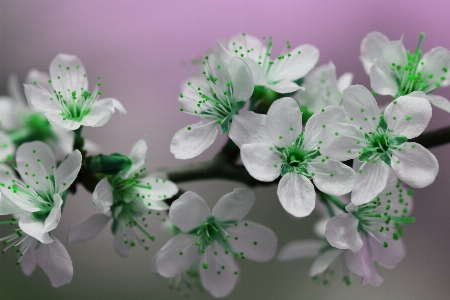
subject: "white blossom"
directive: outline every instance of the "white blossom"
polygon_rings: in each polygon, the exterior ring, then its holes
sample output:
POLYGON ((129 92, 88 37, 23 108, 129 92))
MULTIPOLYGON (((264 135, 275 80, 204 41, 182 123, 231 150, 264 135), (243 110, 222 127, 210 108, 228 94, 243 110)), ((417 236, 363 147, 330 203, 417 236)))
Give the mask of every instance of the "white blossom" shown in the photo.
POLYGON ((16 154, 17 170, 21 177, 21 179, 16 178, 13 171, 2 165, 0 176, 1 183, 0 188, 2 195, 0 202, 0 215, 16 214, 20 217, 18 223, 20 230, 43 243, 50 243, 54 240, 50 237, 49 232, 56 228, 59 222, 61 215, 61 208, 66 197, 66 192, 77 176, 81 166, 82 155, 78 150, 74 150, 56 169, 56 161, 50 148, 45 144, 41 142, 32 142, 22 144, 18 149, 16 154))
POLYGON ((203 287, 215 297, 225 297, 233 290, 239 276, 239 269, 235 262, 234 258, 248 259, 261 262, 270 260, 274 256, 277 245, 277 239, 274 233, 268 228, 254 222, 243 220, 252 207, 255 198, 254 193, 246 189, 237 188, 232 192, 223 196, 216 204, 211 212, 205 201, 194 192, 186 192, 171 205, 169 212, 169 220, 183 232, 170 239, 156 255, 152 262, 152 271, 166 278, 173 278, 194 266, 198 266, 198 270, 203 287))
POLYGON ((328 106, 312 116, 306 124, 304 133, 302 130, 302 114, 296 101, 291 98, 281 98, 274 102, 268 111, 267 116, 254 114, 261 120, 253 123, 252 127, 247 128, 248 132, 252 132, 254 136, 249 139, 242 134, 239 139, 233 139, 241 149, 242 162, 251 176, 261 181, 268 182, 275 180, 281 175, 277 193, 280 201, 285 210, 296 217, 304 217, 311 213, 315 205, 315 192, 311 179, 318 189, 326 193, 334 195, 342 195, 350 192, 354 186, 355 172, 349 167, 343 164, 339 160, 335 160, 321 154, 321 146, 323 142, 321 136, 324 130, 329 124, 345 120, 346 116, 342 107, 328 106))
POLYGON ((391 167, 398 178, 412 187, 419 188, 427 186, 433 182, 439 170, 439 165, 434 155, 428 150, 419 144, 406 140, 419 136, 427 126, 432 114, 430 104, 422 92, 414 92, 408 95, 399 97, 386 107, 385 112, 381 116, 375 98, 364 86, 354 85, 344 90, 343 104, 349 119, 349 124, 338 123, 326 130, 322 153, 336 159, 345 160, 356 158, 363 163, 357 173, 356 182, 351 197, 352 203, 359 205, 369 202, 385 188, 391 167))
POLYGON ((448 71, 450 67, 450 51, 442 47, 436 47, 424 54, 420 48, 425 34, 420 34, 418 45, 412 53, 406 50, 403 45, 403 40, 391 41, 384 35, 378 32, 371 32, 363 40, 361 46, 361 54, 360 59, 367 74, 370 74, 371 85, 373 90, 379 94, 384 95, 390 95, 395 98, 401 96, 409 94, 415 91, 421 91, 428 95, 425 97, 434 105, 450 113, 450 104, 449 100, 439 95, 430 94, 436 89, 440 87, 445 87, 450 85, 450 79, 448 71))
MULTIPOLYGON (((246 104, 246 100, 249 99, 253 92, 253 78, 248 64, 242 58, 234 58, 228 63, 215 54, 206 57, 204 64, 204 77, 196 77, 189 80, 184 86, 183 90, 178 99, 182 107, 180 110, 191 115, 196 115, 202 118, 202 121, 186 127, 178 131, 173 138, 170 147, 170 151, 179 159, 187 159, 195 157, 199 155, 213 143, 217 136, 218 131, 217 127, 218 123, 223 134, 233 131, 233 126, 241 120, 235 118, 237 114, 246 104)), ((249 114, 244 114, 243 118, 249 114)))
POLYGON ((326 224, 326 238, 331 245, 339 249, 348 249, 345 254, 346 265, 349 270, 362 277, 362 284, 369 283, 376 286, 380 285, 384 279, 377 273, 374 262, 388 268, 393 268, 406 255, 406 248, 401 238, 403 231, 401 226, 409 224, 415 218, 408 217, 412 210, 412 192, 401 181, 396 178, 392 170, 386 188, 374 198, 371 202, 357 206, 352 203, 347 205, 346 209, 348 213, 337 215, 326 224))
POLYGON ((266 87, 278 93, 290 93, 301 89, 294 81, 303 77, 315 66, 319 58, 319 50, 314 46, 307 44, 291 49, 291 45, 288 41, 284 49, 277 58, 272 60, 271 55, 273 42, 270 37, 266 46, 263 41, 250 35, 244 34, 240 34, 231 38, 223 44, 219 42, 218 47, 218 52, 224 60, 229 61, 234 57, 240 57, 244 58, 251 68, 256 85, 266 87))
POLYGON ((88 126, 95 127, 102 126, 107 123, 117 108, 122 114, 126 111, 117 99, 110 98, 99 100, 102 93, 99 89, 101 85, 100 80, 91 94, 88 90, 88 83, 85 69, 78 57, 72 55, 62 54, 58 54, 50 65, 50 78, 47 83, 51 85, 50 91, 39 84, 35 85, 25 84, 25 92, 29 105, 36 111, 44 113, 51 124, 63 130, 75 130, 82 126, 88 126))
POLYGON ((132 162, 131 167, 127 170, 122 171, 116 176, 112 176, 108 178, 103 178, 97 185, 92 196, 93 202, 103 213, 95 214, 80 222, 72 226, 69 235, 69 243, 77 241, 82 241, 90 239, 96 236, 107 224, 111 220, 113 220, 112 229, 115 239, 114 245, 117 252, 122 256, 128 256, 131 250, 136 244, 140 244, 147 250, 148 246, 144 245, 142 241, 154 240, 154 237, 146 230, 145 214, 149 215, 154 214, 159 216, 161 210, 167 210, 168 206, 163 200, 171 197, 178 192, 177 186, 169 180, 157 178, 143 174, 147 170, 143 166, 145 162, 147 153, 147 143, 143 140, 139 140, 133 147, 129 155, 132 162))

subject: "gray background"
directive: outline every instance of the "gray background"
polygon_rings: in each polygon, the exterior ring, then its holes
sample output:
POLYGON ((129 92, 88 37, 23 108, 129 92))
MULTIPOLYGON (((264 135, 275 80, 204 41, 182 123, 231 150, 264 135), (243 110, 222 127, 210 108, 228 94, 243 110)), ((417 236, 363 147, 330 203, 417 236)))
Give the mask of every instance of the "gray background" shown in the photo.
MULTIPOLYGON (((177 161, 169 151, 170 140, 178 129, 197 120, 179 112, 176 100, 180 84, 192 73, 182 64, 200 55, 219 38, 226 38, 243 31, 258 36, 273 34, 275 43, 274 54, 280 51, 285 41, 289 39, 293 46, 305 43, 315 44, 321 52, 320 63, 334 61, 339 75, 348 71, 355 73, 355 82, 369 87, 369 81, 358 59, 361 39, 372 30, 381 31, 393 40, 403 36, 406 48, 414 49, 420 31, 427 33, 422 49, 426 51, 438 45, 450 48, 448 1, 330 1, 213 1, 53 1, 1 1, 0 5, 0 94, 5 94, 8 74, 16 73, 22 81, 31 67, 46 71, 51 61, 58 52, 76 54, 84 62, 92 87, 96 76, 102 75, 103 96, 119 98, 128 111, 126 117, 116 114, 106 126, 97 129, 85 128, 86 136, 101 145, 105 153, 116 152, 128 153, 133 143, 146 135, 150 141, 147 167, 151 169, 209 160, 226 141, 222 136, 202 155, 189 161, 177 161)), ((404 238, 408 248, 408 256, 393 270, 378 268, 385 280, 381 287, 361 286, 357 277, 353 276, 353 287, 347 288, 340 280, 341 273, 326 287, 314 283, 306 276, 310 260, 295 261, 291 263, 238 261, 242 269, 240 281, 229 299, 449 299, 450 292, 449 277, 449 177, 450 173, 449 144, 431 149, 440 162, 440 172, 435 182, 427 188, 414 191, 416 222, 405 229, 404 238)), ((148 252, 138 248, 126 259, 121 258, 113 251, 111 234, 106 230, 89 242, 67 245, 75 270, 72 284, 54 290, 41 270, 26 278, 15 265, 16 257, 12 251, 0 256, 0 299, 182 299, 184 295, 167 289, 167 280, 150 274, 150 262, 153 254, 170 238, 155 220, 151 227, 157 239, 148 252)), ((317 216, 301 219, 291 218, 279 205, 274 187, 255 189, 257 201, 248 218, 272 228, 278 235, 280 247, 295 239, 313 237, 311 229, 317 216)), ((88 193, 80 188, 79 194, 70 198, 55 234, 64 244, 71 225, 97 212, 88 193)), ((224 194, 241 185, 223 181, 207 181, 180 185, 183 189, 195 191, 206 199, 211 206, 224 194)), ((448 126, 450 114, 433 108, 433 118, 427 130, 448 126)), ((192 299, 210 299, 208 295, 193 293, 192 299)), ((437 91, 450 99, 450 88, 437 91)), ((5 228, 0 228, 0 237, 7 234, 5 228)), ((386 99, 379 98, 379 103, 386 103, 386 99)))

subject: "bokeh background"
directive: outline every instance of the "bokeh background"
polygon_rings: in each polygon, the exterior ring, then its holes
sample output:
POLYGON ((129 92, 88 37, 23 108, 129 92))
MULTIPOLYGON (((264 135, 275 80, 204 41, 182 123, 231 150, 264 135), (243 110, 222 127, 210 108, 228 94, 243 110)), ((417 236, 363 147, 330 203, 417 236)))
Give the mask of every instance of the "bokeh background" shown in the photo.
MULTIPOLYGON (((380 31, 392 39, 403 37, 407 48, 414 49, 420 32, 426 32, 422 50, 427 51, 436 46, 450 47, 449 1, 383 0, 347 1, 325 0, 303 1, 232 0, 98 1, 70 1, 0 0, 0 94, 6 94, 6 84, 9 74, 17 74, 22 82, 30 68, 46 71, 57 52, 75 54, 83 61, 92 84, 96 76, 102 75, 103 95, 119 99, 129 112, 126 116, 116 114, 106 126, 97 129, 85 128, 85 135, 100 145, 105 153, 117 152, 128 153, 133 143, 146 135, 149 141, 148 168, 172 167, 211 159, 226 141, 223 137, 202 155, 189 161, 176 160, 169 151, 170 140, 178 129, 196 120, 179 112, 177 100, 180 84, 193 73, 188 63, 214 44, 216 39, 224 39, 241 32, 258 36, 273 35, 275 44, 273 53, 280 51, 287 39, 294 46, 309 42, 320 49, 320 63, 335 62, 338 74, 354 72, 355 82, 369 87, 369 78, 365 75, 358 59, 361 40, 369 31, 380 31)), ((432 185, 414 192, 416 222, 405 229, 404 239, 408 248, 408 256, 393 270, 379 268, 386 281, 379 287, 362 286, 354 275, 352 287, 346 287, 341 280, 342 273, 326 287, 313 283, 306 274, 311 260, 295 261, 291 263, 240 261, 241 277, 236 290, 226 299, 450 299, 449 204, 450 144, 431 149, 440 162, 440 173, 432 185)), ((74 267, 73 283, 54 290, 40 268, 30 277, 25 277, 15 265, 16 257, 12 252, 0 256, 0 299, 184 299, 184 294, 167 289, 167 280, 150 274, 151 257, 171 236, 162 230, 159 222, 153 222, 153 233, 158 237, 148 253, 137 247, 130 257, 125 259, 115 254, 112 235, 107 229, 91 241, 67 245, 74 267)), ((315 237, 311 230, 317 215, 304 219, 293 219, 281 208, 276 196, 276 186, 255 189, 257 201, 248 218, 272 228, 278 235, 280 248, 295 239, 315 237)), ((97 212, 88 193, 80 188, 78 194, 70 197, 55 235, 66 244, 68 231, 71 225, 97 212)), ((203 196, 212 206, 223 194, 243 185, 225 181, 205 181, 180 185, 203 196)), ((450 115, 433 107, 433 117, 427 131, 450 125, 450 115)), ((193 292, 190 299, 210 299, 210 295, 193 292)), ((450 99, 450 88, 437 91, 450 99)), ((0 235, 6 235, 6 231, 0 228, 0 235)))

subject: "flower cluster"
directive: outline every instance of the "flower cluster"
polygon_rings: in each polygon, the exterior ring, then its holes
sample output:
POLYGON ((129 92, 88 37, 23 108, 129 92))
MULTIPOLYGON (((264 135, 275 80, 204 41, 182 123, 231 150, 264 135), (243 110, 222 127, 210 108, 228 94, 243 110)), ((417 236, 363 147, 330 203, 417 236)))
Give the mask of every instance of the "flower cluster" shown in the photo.
POLYGON ((440 46, 423 55, 421 48, 424 35, 420 35, 418 46, 413 52, 406 51, 401 41, 391 41, 380 33, 372 32, 362 40, 360 58, 371 82, 372 92, 360 85, 351 85, 354 75, 346 72, 338 78, 333 62, 319 65, 319 50, 308 44, 292 48, 289 41, 277 57, 272 57, 272 37, 260 39, 244 33, 217 43, 198 64, 197 74, 183 84, 178 99, 182 112, 202 119, 179 130, 171 140, 170 151, 176 158, 185 160, 199 156, 215 141, 219 132, 229 137, 227 144, 213 160, 187 166, 148 171, 145 165, 149 142, 142 139, 135 143, 128 155, 118 153, 104 154, 91 142, 84 139, 82 131, 83 126, 96 127, 105 125, 116 110, 126 113, 121 103, 114 98, 100 99, 100 76, 94 89, 89 92, 86 71, 81 61, 74 55, 58 54, 51 63, 49 75, 33 69, 27 77, 23 95, 16 76, 10 77, 9 96, 0 97, 0 216, 9 216, 0 225, 13 227, 12 233, 0 239, 6 245, 3 252, 14 247, 19 255, 18 265, 29 276, 38 264, 56 288, 72 281, 73 273, 72 261, 65 247, 53 234, 60 221, 64 205, 80 184, 92 194, 92 202, 100 211, 71 226, 67 242, 86 241, 96 236, 110 223, 116 252, 125 258, 137 244, 147 251, 157 235, 158 228, 151 228, 150 220, 162 221, 174 236, 148 261, 149 272, 169 279, 171 288, 189 293, 195 288, 217 297, 225 297, 231 293, 239 280, 238 258, 266 263, 275 256, 278 245, 276 234, 267 227, 244 219, 255 202, 255 194, 246 188, 238 188, 220 198, 212 210, 200 196, 191 191, 181 191, 175 183, 206 179, 228 179, 252 185, 276 183, 278 200, 287 213, 298 218, 309 216, 315 209, 321 216, 314 229, 319 239, 290 242, 278 254, 278 261, 314 257, 308 275, 325 284, 337 273, 336 264, 342 261, 344 282, 350 286, 352 274, 362 277, 362 284, 380 285, 384 279, 378 274, 376 265, 392 268, 406 255, 405 245, 402 239, 404 226, 416 220, 411 215, 413 205, 411 188, 423 188, 433 183, 439 171, 438 159, 418 139, 431 121, 433 105, 450 112, 449 100, 430 93, 449 84, 450 52, 440 46), (392 100, 384 109, 379 107, 375 98, 377 94, 393 96, 392 100))

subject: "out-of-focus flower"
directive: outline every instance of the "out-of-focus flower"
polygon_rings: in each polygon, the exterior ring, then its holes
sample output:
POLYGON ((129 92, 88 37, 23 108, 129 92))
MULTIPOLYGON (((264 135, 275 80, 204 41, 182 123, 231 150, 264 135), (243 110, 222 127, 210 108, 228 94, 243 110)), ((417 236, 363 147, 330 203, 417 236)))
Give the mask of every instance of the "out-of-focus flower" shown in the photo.
POLYGON ((66 197, 66 191, 75 180, 81 167, 82 158, 80 151, 74 150, 56 169, 56 161, 50 147, 41 142, 32 142, 22 144, 18 149, 16 154, 17 168, 22 180, 15 177, 13 171, 6 166, 2 166, 2 170, 0 176, 1 183, 0 188, 2 195, 0 202, 0 215, 18 214, 19 219, 18 223, 20 230, 43 243, 47 244, 54 240, 50 237, 49 232, 57 227, 61 216, 61 208, 66 197))
POLYGON ((435 47, 423 55, 421 48, 422 41, 424 37, 423 33, 420 34, 419 41, 416 49, 411 53, 404 48, 402 39, 395 41, 391 41, 384 35, 378 32, 371 32, 363 40, 361 46, 361 54, 360 59, 367 74, 370 74, 371 85, 373 90, 377 93, 383 95, 390 95, 395 98, 401 96, 409 94, 415 91, 421 91, 425 93, 427 98, 434 105, 450 113, 450 101, 442 96, 429 94, 438 88, 450 85, 450 79, 448 71, 450 68, 450 51, 442 47, 435 47))
POLYGON ((194 266, 198 267, 202 286, 215 297, 226 297, 233 289, 238 279, 239 269, 234 259, 239 257, 261 262, 269 260, 274 256, 277 246, 277 239, 274 233, 268 228, 250 221, 242 220, 250 210, 254 202, 254 193, 246 189, 237 188, 231 193, 224 195, 217 203, 211 212, 205 201, 194 192, 186 192, 170 206, 169 217, 170 221, 183 232, 169 240, 165 245, 156 255, 152 263, 153 272, 167 278, 174 278, 194 266))
POLYGON ((51 124, 63 130, 75 130, 82 126, 88 126, 95 127, 102 126, 108 122, 116 109, 123 113, 127 112, 117 99, 110 98, 98 100, 102 93, 99 89, 101 85, 100 80, 91 95, 88 90, 88 83, 85 69, 78 57, 72 55, 62 54, 58 54, 50 65, 50 78, 47 83, 51 85, 50 91, 44 87, 39 83, 35 85, 25 84, 25 93, 30 107, 39 112, 43 112, 51 124))
POLYGON ((304 133, 302 126, 302 114, 296 101, 291 98, 281 98, 273 103, 268 112, 264 122, 264 115, 260 117, 263 121, 253 123, 253 128, 247 130, 253 134, 252 138, 246 141, 244 136, 240 144, 242 161, 250 175, 260 181, 269 182, 274 180, 281 175, 277 193, 280 201, 285 210, 296 217, 303 217, 309 215, 315 207, 315 192, 311 179, 318 189, 326 193, 334 195, 342 195, 350 192, 354 186, 355 172, 349 167, 343 164, 339 160, 335 160, 321 154, 322 133, 329 124, 341 121, 345 122, 346 116, 343 108, 335 106, 326 107, 311 117, 306 124, 304 133))
POLYGON ((358 85, 354 85, 344 90, 343 104, 349 119, 349 124, 337 123, 325 131, 324 144, 320 151, 334 159, 345 160, 356 158, 363 163, 357 173, 356 182, 351 197, 352 204, 359 205, 369 202, 386 187, 389 171, 392 168, 398 178, 412 187, 419 188, 427 186, 433 182, 439 170, 439 165, 434 155, 428 150, 419 144, 406 141, 410 139, 419 136, 427 126, 432 114, 430 103, 422 92, 414 92, 408 95, 399 97, 387 106, 383 114, 381 116, 375 99, 365 87, 358 85))
POLYGON ((181 111, 192 115, 196 115, 205 120, 186 127, 178 131, 173 138, 171 143, 170 150, 178 159, 188 159, 199 155, 213 143, 218 133, 217 124, 219 124, 222 134, 227 134, 242 119, 235 119, 236 114, 246 105, 246 100, 250 98, 254 88, 252 75, 248 65, 242 58, 234 58, 228 63, 222 59, 217 55, 213 54, 205 58, 204 65, 204 77, 195 77, 188 81, 178 99, 181 105, 181 111))
POLYGON ((143 140, 139 140, 133 147, 129 155, 131 162, 131 166, 127 169, 120 172, 115 176, 104 177, 97 185, 93 193, 93 202, 103 213, 95 214, 84 220, 72 226, 69 235, 69 243, 77 241, 83 241, 95 237, 106 225, 111 219, 113 220, 112 229, 115 239, 115 249, 122 256, 128 256, 132 247, 138 243, 148 250, 148 247, 143 244, 145 240, 154 240, 154 237, 146 230, 145 214, 152 214, 154 210, 156 215, 161 214, 157 211, 167 210, 168 206, 163 200, 171 197, 178 192, 177 186, 169 180, 156 178, 152 176, 147 176, 143 175, 146 170, 143 166, 145 162, 147 153, 147 143, 143 140), (111 215, 106 214, 111 210, 111 215))
POLYGON ((256 85, 266 87, 278 93, 290 93, 301 89, 294 81, 303 77, 315 66, 319 58, 319 51, 316 47, 307 44, 291 49, 291 45, 288 41, 285 48, 277 58, 273 60, 271 58, 271 50, 273 43, 270 37, 266 47, 261 39, 245 34, 241 34, 233 37, 223 44, 219 42, 218 51, 221 56, 224 60, 229 61, 235 56, 244 58, 251 68, 256 85))
POLYGON ((401 226, 409 224, 415 218, 408 217, 412 210, 412 192, 397 178, 391 170, 387 186, 378 196, 368 203, 358 206, 351 203, 346 206, 347 213, 334 216, 326 225, 326 238, 331 245, 339 249, 347 249, 345 256, 346 265, 349 270, 358 275, 363 277, 362 284, 369 283, 376 286, 381 285, 383 278, 378 273, 374 265, 375 261, 384 267, 393 268, 406 255, 406 248, 401 238, 403 231, 401 226))

